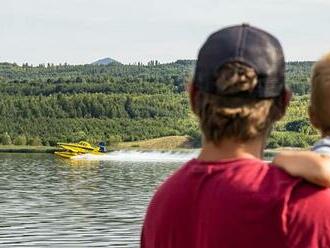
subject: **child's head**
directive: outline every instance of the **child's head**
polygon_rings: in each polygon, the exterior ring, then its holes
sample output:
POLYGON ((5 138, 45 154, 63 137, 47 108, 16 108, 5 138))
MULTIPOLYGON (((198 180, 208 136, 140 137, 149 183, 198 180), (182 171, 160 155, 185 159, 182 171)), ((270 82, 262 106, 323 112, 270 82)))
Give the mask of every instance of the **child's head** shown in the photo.
POLYGON ((312 70, 311 84, 312 88, 311 93, 311 103, 309 112, 312 124, 322 132, 322 136, 330 135, 330 53, 329 53, 317 62, 316 62, 312 70))

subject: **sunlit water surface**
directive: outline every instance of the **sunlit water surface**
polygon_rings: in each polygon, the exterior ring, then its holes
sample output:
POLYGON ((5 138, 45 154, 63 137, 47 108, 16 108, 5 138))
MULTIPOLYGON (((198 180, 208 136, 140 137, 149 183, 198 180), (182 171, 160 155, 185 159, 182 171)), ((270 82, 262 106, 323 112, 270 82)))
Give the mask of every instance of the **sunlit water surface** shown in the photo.
POLYGON ((93 158, 69 162, 47 154, 0 154, 0 247, 139 247, 139 239, 144 213, 155 187, 185 161, 195 156, 196 152, 188 153, 161 153, 117 152, 112 156, 105 157, 101 162, 93 158))

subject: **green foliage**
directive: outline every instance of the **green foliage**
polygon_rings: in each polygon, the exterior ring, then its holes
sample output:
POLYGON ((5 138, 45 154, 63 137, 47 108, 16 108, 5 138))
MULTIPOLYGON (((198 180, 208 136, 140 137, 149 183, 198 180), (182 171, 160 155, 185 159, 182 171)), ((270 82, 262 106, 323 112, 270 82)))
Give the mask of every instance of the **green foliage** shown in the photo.
POLYGON ((112 135, 108 137, 106 144, 109 146, 115 145, 119 143, 120 142, 122 142, 122 137, 119 135, 112 135))
POLYGON ((286 147, 284 146, 291 147, 299 147, 306 148, 312 144, 316 142, 319 137, 316 135, 312 135, 312 136, 301 133, 286 131, 287 132, 283 132, 273 131, 268 142, 268 147, 271 148, 286 147))
POLYGON ((191 129, 193 130, 189 130, 187 134, 192 138, 190 140, 191 144, 195 147, 200 147, 202 144, 202 139, 201 132, 199 130, 191 129))
POLYGON ((309 123, 307 119, 298 119, 296 120, 291 121, 287 123, 286 122, 285 128, 287 131, 298 132, 303 132, 309 125, 309 123))
POLYGON ((42 140, 38 137, 30 137, 29 139, 28 137, 27 144, 27 145, 34 146, 42 146, 43 144, 42 145, 42 140))
MULTIPOLYGON (((94 143, 103 140, 110 144, 114 144, 121 141, 134 141, 173 135, 190 135, 193 146, 201 146, 201 136, 196 122, 189 110, 188 100, 184 90, 185 82, 190 78, 195 64, 195 60, 179 60, 174 63, 162 64, 157 61, 150 61, 147 66, 140 63, 133 65, 123 65, 116 63, 108 65, 56 65, 50 64, 34 67, 26 64, 22 66, 6 63, 0 63, 0 143, 3 144, 54 145, 58 142, 75 142, 81 140, 86 140, 94 143)), ((311 127, 307 117, 308 95, 310 88, 308 76, 313 62, 289 62, 287 66, 287 83, 297 96, 292 102, 286 117, 275 125, 274 130, 269 142, 269 147, 288 146, 296 146, 305 147, 312 144, 317 138, 317 131, 311 127)))
POLYGON ((16 145, 27 145, 27 139, 25 135, 19 135, 14 139, 13 144, 16 145))
POLYGON ((12 143, 12 142, 11 138, 7 132, 6 132, 0 135, 0 143, 3 145, 11 145, 12 143))

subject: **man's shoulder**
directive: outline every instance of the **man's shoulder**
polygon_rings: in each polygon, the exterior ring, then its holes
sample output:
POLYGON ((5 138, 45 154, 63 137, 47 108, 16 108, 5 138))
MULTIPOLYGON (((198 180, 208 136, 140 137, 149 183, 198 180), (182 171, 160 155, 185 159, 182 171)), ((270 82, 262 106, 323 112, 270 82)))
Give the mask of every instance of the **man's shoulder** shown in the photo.
POLYGON ((287 204, 286 219, 286 224, 288 236, 288 243, 289 247, 330 247, 330 219, 329 215, 330 209, 330 188, 323 188, 315 186, 303 180, 295 186, 291 194, 287 204))
POLYGON ((292 177, 276 167, 271 166, 268 171, 268 180, 271 180, 273 185, 277 183, 277 187, 274 188, 284 192, 284 203, 282 211, 282 225, 283 230, 287 235, 287 247, 294 247, 308 248, 313 247, 330 247, 330 219, 329 215, 330 209, 330 189, 317 186, 297 177, 292 177))
POLYGON ((320 187, 302 180, 293 188, 290 196, 289 205, 294 209, 296 208, 297 211, 302 211, 313 210, 314 213, 321 210, 326 209, 330 212, 330 188, 320 187))

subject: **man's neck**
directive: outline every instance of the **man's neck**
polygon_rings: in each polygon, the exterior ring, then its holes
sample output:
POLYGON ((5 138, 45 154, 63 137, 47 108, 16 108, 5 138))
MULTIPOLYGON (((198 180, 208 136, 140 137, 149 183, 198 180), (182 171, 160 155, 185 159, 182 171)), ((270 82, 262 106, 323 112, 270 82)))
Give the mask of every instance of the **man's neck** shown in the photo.
POLYGON ((264 138, 259 138, 257 139, 245 142, 239 142, 235 140, 230 139, 224 140, 220 143, 216 145, 211 142, 207 142, 207 141, 203 143, 202 148, 198 160, 205 161, 214 161, 234 159, 245 158, 250 158, 261 159, 263 155, 264 143, 264 138))

